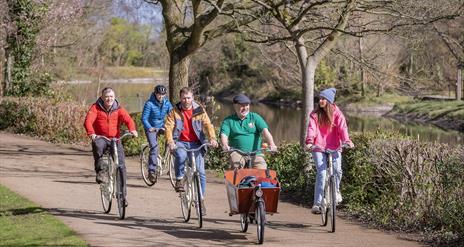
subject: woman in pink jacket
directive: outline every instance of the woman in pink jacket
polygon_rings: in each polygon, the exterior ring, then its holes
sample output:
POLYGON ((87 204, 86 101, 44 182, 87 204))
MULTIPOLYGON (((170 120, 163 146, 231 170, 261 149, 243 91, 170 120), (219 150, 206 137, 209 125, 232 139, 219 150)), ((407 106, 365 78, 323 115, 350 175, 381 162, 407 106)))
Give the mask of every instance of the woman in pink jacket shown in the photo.
POLYGON ((329 88, 320 92, 320 96, 319 103, 315 110, 310 115, 310 122, 308 128, 306 140, 306 150, 313 150, 313 157, 317 170, 314 197, 314 203, 311 212, 317 214, 321 212, 320 208, 324 187, 327 165, 327 157, 318 148, 336 150, 340 150, 332 154, 337 191, 337 203, 341 203, 342 199, 339 189, 340 182, 342 177, 341 158, 342 145, 345 144, 350 147, 354 146, 349 137, 348 130, 345 118, 342 112, 334 103, 336 88, 329 88), (310 148, 314 145, 315 149, 310 148))

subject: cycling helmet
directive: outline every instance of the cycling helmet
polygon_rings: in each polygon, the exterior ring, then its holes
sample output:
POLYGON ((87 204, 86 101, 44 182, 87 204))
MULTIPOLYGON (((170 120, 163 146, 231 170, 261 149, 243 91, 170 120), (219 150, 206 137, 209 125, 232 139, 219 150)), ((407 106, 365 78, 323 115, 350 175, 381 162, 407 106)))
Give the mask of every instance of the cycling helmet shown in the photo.
POLYGON ((167 93, 167 90, 165 86, 163 85, 157 85, 154 89, 154 93, 157 94, 163 94, 163 95, 167 93))

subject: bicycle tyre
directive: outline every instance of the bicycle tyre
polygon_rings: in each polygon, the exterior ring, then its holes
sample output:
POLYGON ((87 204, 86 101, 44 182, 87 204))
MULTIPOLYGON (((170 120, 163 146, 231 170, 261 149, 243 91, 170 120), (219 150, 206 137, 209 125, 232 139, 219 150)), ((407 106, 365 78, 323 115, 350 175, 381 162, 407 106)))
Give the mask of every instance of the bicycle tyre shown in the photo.
POLYGON ((187 179, 184 179, 184 192, 180 192, 181 208, 182 214, 184 221, 184 222, 188 222, 190 219, 191 214, 192 196, 192 190, 190 184, 189 184, 187 179))
POLYGON ((124 186, 123 181, 123 175, 121 171, 121 168, 117 168, 116 177, 116 192, 117 203, 118 207, 119 219, 124 219, 125 217, 126 208, 125 205, 124 186))
POLYGON ((329 180, 330 184, 330 202, 331 200, 329 211, 330 211, 331 219, 331 231, 332 233, 335 232, 336 214, 336 189, 335 176, 331 176, 329 180))
POLYGON ((148 170, 148 162, 150 149, 149 145, 145 145, 142 150, 141 154, 140 155, 140 167, 143 180, 147 186, 152 186, 156 183, 151 182, 148 178, 149 171, 148 170))
POLYGON ((324 187, 323 196, 321 203, 321 218, 322 222, 321 226, 327 226, 328 220, 328 213, 329 209, 328 206, 330 203, 330 199, 328 195, 329 189, 328 190, 329 185, 327 180, 326 183, 324 187))
POLYGON ((249 225, 248 218, 249 217, 247 213, 243 213, 245 214, 241 214, 240 217, 241 232, 245 233, 246 231, 247 233, 248 225, 249 225))
POLYGON ((256 203, 256 210, 255 217, 257 225, 257 230, 258 244, 263 244, 264 240, 265 219, 266 218, 265 213, 265 208, 264 201, 260 200, 256 203))
POLYGON ((175 169, 174 159, 173 155, 168 151, 170 150, 166 150, 165 157, 165 162, 168 164, 169 168, 169 172, 168 170, 171 185, 175 190, 175 184, 176 180, 175 169))
POLYGON ((106 155, 104 158, 107 162, 107 167, 106 169, 108 170, 107 175, 108 176, 107 183, 104 183, 100 184, 101 198, 103 210, 105 214, 107 214, 111 211, 112 201, 113 188, 111 183, 110 176, 111 171, 107 168, 111 167, 110 163, 108 163, 113 161, 106 155))
POLYGON ((199 228, 202 228, 203 218, 203 213, 202 211, 203 209, 201 205, 201 199, 202 201, 200 185, 199 174, 197 173, 195 174, 194 175, 194 195, 195 199, 194 199, 197 217, 198 223, 199 228))

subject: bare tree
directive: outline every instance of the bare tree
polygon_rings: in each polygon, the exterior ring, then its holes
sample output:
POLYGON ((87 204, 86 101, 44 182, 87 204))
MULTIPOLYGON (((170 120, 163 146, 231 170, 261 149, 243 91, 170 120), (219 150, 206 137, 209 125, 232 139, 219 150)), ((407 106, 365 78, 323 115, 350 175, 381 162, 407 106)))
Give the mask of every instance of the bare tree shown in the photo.
POLYGON ((298 59, 300 69, 303 95, 302 121, 300 128, 300 143, 303 144, 309 119, 309 115, 313 109, 314 87, 315 70, 319 63, 333 48, 341 35, 361 36, 374 33, 386 33, 401 27, 417 25, 427 25, 442 19, 453 18, 460 15, 463 7, 462 0, 449 0, 439 6, 431 2, 422 3, 418 5, 416 1, 401 0, 397 1, 381 1, 359 0, 335 1, 327 0, 305 1, 290 1, 286 0, 272 1, 253 0, 254 3, 266 9, 268 14, 258 19, 261 25, 247 25, 248 29, 242 32, 250 42, 269 43, 291 42, 298 59))

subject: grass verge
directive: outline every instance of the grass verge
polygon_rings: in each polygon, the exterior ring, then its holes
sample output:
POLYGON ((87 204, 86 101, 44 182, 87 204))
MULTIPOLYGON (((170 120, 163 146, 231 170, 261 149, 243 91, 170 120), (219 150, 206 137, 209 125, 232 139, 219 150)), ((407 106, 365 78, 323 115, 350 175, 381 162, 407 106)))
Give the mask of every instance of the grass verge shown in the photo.
POLYGON ((0 246, 89 246, 86 242, 80 238, 69 228, 63 223, 53 216, 47 213, 44 209, 12 192, 4 186, 0 185, 0 246))

